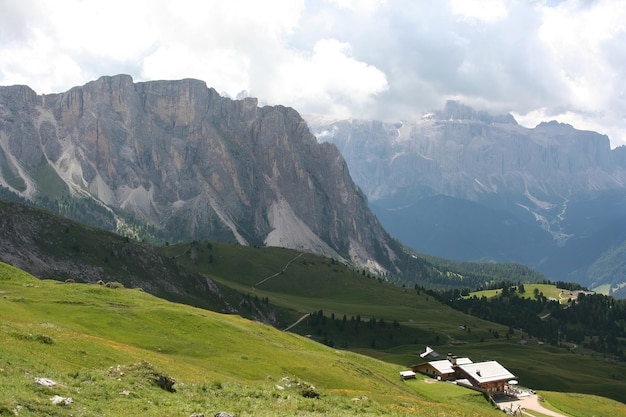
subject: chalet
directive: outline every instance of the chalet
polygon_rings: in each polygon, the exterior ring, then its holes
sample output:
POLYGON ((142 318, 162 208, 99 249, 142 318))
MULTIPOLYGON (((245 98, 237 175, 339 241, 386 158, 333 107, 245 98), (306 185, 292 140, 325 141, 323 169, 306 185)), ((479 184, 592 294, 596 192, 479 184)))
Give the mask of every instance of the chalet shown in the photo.
POLYGON ((473 362, 468 358, 458 358, 450 354, 449 353, 446 359, 427 362, 411 366, 411 368, 414 372, 418 372, 440 380, 452 380, 456 379, 460 376, 456 368, 462 364, 470 364, 473 362))
POLYGON ((496 361, 490 361, 474 363, 468 358, 458 358, 449 353, 446 359, 427 362, 416 365, 410 367, 412 371, 421 373, 440 380, 456 381, 457 384, 462 385, 490 394, 505 392, 507 383, 516 378, 514 375, 496 361))
POLYGON ((505 388, 509 381, 514 380, 515 376, 500 364, 496 361, 483 362, 457 365, 457 368, 463 379, 457 381, 459 384, 471 386, 489 394, 505 392, 505 388))

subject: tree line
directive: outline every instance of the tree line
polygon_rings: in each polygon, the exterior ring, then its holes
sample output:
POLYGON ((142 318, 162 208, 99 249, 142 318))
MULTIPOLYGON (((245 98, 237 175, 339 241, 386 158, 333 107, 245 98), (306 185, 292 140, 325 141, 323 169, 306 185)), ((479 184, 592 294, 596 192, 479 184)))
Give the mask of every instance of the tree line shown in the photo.
POLYGON ((462 290, 471 288, 482 289, 504 282, 515 282, 536 283, 548 281, 544 275, 524 265, 512 263, 493 263, 459 262, 421 254, 413 254, 407 253, 401 264, 402 275, 388 277, 390 282, 404 286, 412 286, 428 289, 457 289, 462 290))
POLYGON ((309 314, 300 331, 305 332, 310 332, 310 336, 329 346, 345 348, 352 347, 359 347, 377 349, 385 349, 395 345, 424 343, 429 344, 436 344, 441 337, 434 332, 403 326, 396 320, 386 320, 382 318, 371 317, 365 318, 360 315, 340 316, 333 313, 326 315, 323 310, 318 310, 309 314))
MULTIPOLYGON (((519 329, 528 335, 554 345, 570 344, 585 347, 599 352, 613 355, 620 360, 625 360, 626 344, 626 301, 599 294, 588 295, 582 294, 576 300, 572 300, 566 305, 562 305, 557 301, 549 299, 536 289, 530 298, 521 295, 525 292, 523 284, 513 285, 509 283, 502 287, 501 293, 494 297, 461 297, 461 291, 428 291, 441 301, 462 312, 507 326, 511 329, 519 329)), ((577 283, 570 288, 580 289, 577 283)), ((565 283, 560 282, 558 287, 563 287, 565 283)))

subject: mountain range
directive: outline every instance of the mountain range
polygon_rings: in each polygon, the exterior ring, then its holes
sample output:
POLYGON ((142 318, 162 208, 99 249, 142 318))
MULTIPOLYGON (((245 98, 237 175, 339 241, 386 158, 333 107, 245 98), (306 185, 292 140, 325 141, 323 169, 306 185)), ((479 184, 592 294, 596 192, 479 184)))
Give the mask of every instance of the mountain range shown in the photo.
POLYGON ((293 109, 282 106, 260 106, 255 98, 231 100, 197 80, 134 82, 130 75, 105 76, 63 93, 39 95, 27 86, 0 87, 0 194, 27 200, 95 226, 104 227, 130 237, 164 243, 199 240, 230 242, 244 245, 286 247, 338 259, 405 282, 418 282, 437 269, 407 252, 400 242, 418 252, 455 260, 520 263, 536 269, 552 280, 574 281, 619 297, 626 291, 626 270, 622 261, 626 252, 626 192, 626 148, 611 149, 608 137, 550 121, 531 129, 520 126, 510 114, 494 115, 453 102, 417 121, 390 123, 354 120, 323 123, 304 119, 293 109))
POLYGON ((328 122, 309 118, 309 124, 319 141, 335 143, 345 157, 354 180, 368 197, 370 206, 385 228, 403 243, 420 252, 462 261, 518 262, 539 270, 553 280, 574 281, 623 298, 626 279, 623 259, 626 255, 626 147, 611 149, 608 137, 595 132, 578 130, 571 126, 553 121, 542 123, 533 128, 522 127, 511 114, 494 115, 450 100, 443 109, 426 114, 419 120, 391 123, 377 121, 351 120, 328 122))
POLYGON ((403 256, 401 246, 386 233, 368 207, 366 198, 352 180, 347 166, 336 146, 326 143, 320 144, 309 130, 307 124, 294 109, 281 106, 259 107, 256 99, 233 100, 221 96, 200 80, 135 82, 126 74, 99 79, 58 94, 39 95, 27 86, 0 87, 0 183, 5 191, 63 213, 70 211, 80 220, 136 237, 170 241, 208 240, 293 248, 348 261, 382 273, 397 272, 396 260, 403 256))
MULTIPOLYGON (((230 100, 196 80, 135 83, 129 76, 105 77, 61 94, 39 95, 26 86, 0 87, 0 262, 0 268, 3 350, 9 355, 0 378, 8 389, 0 399, 0 414, 68 415, 79 409, 87 415, 101 413, 103 409, 159 415, 172 409, 189 414, 226 406, 239 414, 254 411, 275 416, 277 400, 292 412, 395 415, 411 412, 457 415, 497 413, 476 392, 442 389, 425 376, 406 383, 397 380, 397 371, 418 360, 423 344, 442 350, 454 346, 473 355, 505 360, 519 378, 535 388, 576 392, 577 403, 561 409, 619 410, 620 404, 586 396, 582 406, 579 391, 623 401, 622 349, 614 360, 604 354, 608 345, 620 348, 621 333, 605 338, 598 323, 586 324, 583 340, 599 343, 570 348, 575 333, 541 340, 504 322, 491 322, 453 309, 441 300, 457 299, 466 289, 490 286, 498 304, 519 301, 509 292, 536 294, 534 304, 552 304, 537 315, 548 324, 564 320, 558 313, 587 307, 575 301, 562 308, 545 297, 561 297, 564 288, 540 283, 543 276, 521 265, 460 263, 410 252, 386 232, 370 210, 366 195, 354 182, 336 145, 319 142, 295 110, 279 106, 259 107, 256 99, 230 100), (64 404, 49 403, 52 391, 32 383, 34 374, 56 379, 64 404), (144 292, 174 301, 231 314, 221 315, 155 299, 144 292), (307 378, 301 398, 284 382, 307 378), (238 315, 307 336, 302 338, 233 316, 238 315), (354 355, 350 349, 388 360, 391 366, 354 355), (80 220, 71 220, 34 206, 38 205, 80 220), (572 353, 582 365, 571 368, 572 353), (14 267, 33 273, 39 281, 14 267), (527 366, 530 356, 538 366, 527 366), (158 395, 163 387, 169 399, 158 395)), ((402 196, 408 204, 423 203, 417 217, 478 213, 485 225, 497 218, 514 230, 527 230, 528 219, 521 220, 501 207, 490 209, 475 200, 438 194, 421 185, 402 196)), ((606 240, 601 219, 582 228, 606 240)), ((611 297, 591 296, 603 306, 618 305, 611 297)), ((466 222, 445 224, 460 236, 466 222)), ((569 398, 571 394, 546 393, 548 399, 569 398)), ((396 206, 397 219, 410 212, 396 206)), ((490 236, 508 251, 500 235, 490 236)), ((619 244, 619 228, 613 228, 613 236, 619 244)), ((510 245, 515 247, 517 234, 511 233, 510 245)), ((572 237, 557 241, 566 248, 572 237)), ((512 123, 507 116, 492 123, 512 123)), ((589 212, 579 208, 569 218, 589 212)), ((470 299, 488 304, 486 297, 470 299)), ((371 201, 394 201, 393 196, 371 201)), ((618 245, 612 257, 621 258, 618 245)), ((619 220, 619 206, 611 206, 619 220)), ((486 228, 476 232, 482 240, 486 228)))

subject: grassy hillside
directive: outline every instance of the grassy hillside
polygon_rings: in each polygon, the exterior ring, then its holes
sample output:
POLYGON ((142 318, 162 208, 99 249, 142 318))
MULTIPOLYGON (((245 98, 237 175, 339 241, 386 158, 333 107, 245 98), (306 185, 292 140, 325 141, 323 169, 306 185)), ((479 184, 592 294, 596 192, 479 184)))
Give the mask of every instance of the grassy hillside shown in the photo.
MULTIPOLYGON (((128 287, 141 287, 151 293, 168 299, 218 311, 231 311, 231 307, 242 301, 226 289, 206 282, 204 276, 189 274, 177 264, 178 259, 198 260, 203 266, 203 272, 218 267, 218 275, 231 274, 228 269, 251 276, 248 272, 262 273, 266 265, 275 266, 272 259, 266 262, 265 257, 274 257, 273 251, 246 251, 240 246, 216 245, 223 253, 213 255, 200 246, 208 243, 190 245, 186 244, 173 246, 173 251, 166 250, 167 257, 160 256, 151 245, 96 228, 87 226, 32 206, 2 200, 2 190, 0 186, 0 260, 22 268, 38 277, 62 280, 70 278, 78 282, 117 281, 128 287), (221 255, 226 262, 210 264, 211 255, 217 261, 221 255)), ((473 288, 497 281, 507 280, 527 282, 534 282, 542 277, 527 268, 516 265, 496 265, 459 263, 407 254, 406 276, 410 276, 408 287, 449 288, 473 288)), ((327 271, 315 267, 307 268, 306 275, 315 279, 327 271)), ((319 265, 327 260, 313 256, 311 266, 319 265)), ((386 278, 398 283, 399 277, 387 276, 386 278)), ((84 213, 79 206, 76 211, 84 213)))
MULTIPOLYGON (((404 288, 389 284, 332 260, 281 248, 255 248, 224 244, 204 244, 196 243, 175 245, 162 248, 167 255, 176 259, 193 271, 208 274, 214 281, 255 298, 266 299, 281 310, 281 326, 287 327, 305 314, 322 311, 328 324, 322 331, 333 332, 333 322, 359 316, 362 322, 368 323, 370 319, 376 318, 378 330, 380 320, 384 320, 387 330, 391 329, 395 320, 401 328, 394 335, 404 340, 379 341, 379 348, 404 344, 420 345, 433 344, 474 342, 490 337, 489 329, 497 329, 502 333, 506 331, 506 327, 483 321, 449 308, 423 292, 410 288, 404 288), (460 329, 461 326, 470 327, 470 331, 460 329), (334 314, 335 321, 329 321, 334 314)), ((351 347, 369 347, 371 340, 366 338, 362 343, 352 335, 346 335, 351 347)), ((291 330, 302 334, 310 334, 312 328, 305 321, 291 330)), ((344 346, 339 331, 333 333, 337 346, 344 346)), ((364 337, 377 335, 363 326, 360 333, 364 337)), ((321 341, 317 334, 313 334, 314 338, 321 341)))
MULTIPOLYGON (((109 288, 93 284, 64 284, 53 281, 41 281, 5 264, 0 264, 0 392, 0 415, 41 416, 99 416, 140 415, 149 416, 205 414, 210 416, 222 410, 238 416, 354 416, 500 416, 501 412, 493 409, 479 393, 446 383, 437 383, 421 378, 401 383, 396 376, 403 367, 345 351, 335 350, 301 337, 231 315, 224 315, 161 300, 138 290, 109 288), (57 384, 52 387, 40 386, 35 378, 48 378, 57 384), (56 395, 69 402, 55 405, 52 400, 56 395), (176 379, 170 391, 167 382, 176 379)), ((604 415, 621 415, 624 404, 595 397, 545 392, 544 397, 566 411, 575 398, 576 409, 569 412, 573 416, 591 416, 599 403, 604 415)))
MULTIPOLYGON (((582 349, 573 354, 568 349, 539 344, 537 340, 525 338, 518 330, 507 338, 508 327, 467 315, 440 303, 423 292, 386 284, 331 260, 278 248, 252 248, 233 245, 205 245, 197 243, 163 248, 167 254, 192 269, 209 274, 215 281, 232 287, 245 294, 267 300, 281 310, 283 327, 308 313, 318 314, 321 309, 326 322, 306 319, 289 330, 322 342, 330 342, 338 348, 351 350, 403 366, 418 363, 422 360, 419 355, 427 344, 443 354, 451 351, 460 356, 469 356, 475 360, 498 360, 520 378, 521 383, 534 389, 594 394, 626 402, 626 364, 607 360, 601 355, 582 349), (359 315, 363 324, 355 326, 351 318, 359 315), (369 327, 369 318, 376 318, 377 324, 369 327), (385 326, 381 328, 379 322, 384 319, 385 326), (348 321, 343 323, 344 314, 348 321)), ((525 292, 531 297, 536 286, 527 283, 525 292)), ((539 285, 538 289, 546 294, 552 294, 550 288, 539 285)))
POLYGON ((300 415, 304 416, 379 415, 397 416, 415 413, 425 416, 500 416, 476 392, 446 385, 440 395, 421 379, 402 383, 397 376, 402 367, 344 351, 334 350, 304 338, 234 316, 220 314, 164 301, 137 290, 108 288, 93 284, 63 284, 52 281, 40 281, 5 264, 0 264, 0 386, 0 415, 41 416, 143 415, 148 416, 206 414, 227 411, 238 416, 300 415), (159 387, 158 380, 176 379, 172 392, 159 387), (57 386, 47 387, 36 384, 35 378, 47 378, 56 382, 57 386), (55 395, 72 399, 72 403, 54 405, 51 400, 55 395), (320 396, 316 399, 303 395, 304 391, 320 396))
MULTIPOLYGON (((120 283, 129 288, 142 288, 147 292, 169 300, 218 311, 229 312, 242 301, 240 295, 209 280, 203 275, 189 273, 174 259, 160 255, 150 245, 100 229, 84 225, 35 207, 0 200, 0 261, 19 267, 38 277, 63 281, 71 279, 77 282, 95 283, 99 280, 120 283)), ((259 314, 250 314, 249 318, 262 319, 259 314)))
MULTIPOLYGON (((66 375, 86 368, 87 377, 76 376, 63 384, 79 389, 91 375, 107 376, 109 367, 120 365, 126 375, 134 375, 133 384, 142 385, 140 375, 160 373, 176 377, 183 387, 193 387, 190 397, 220 393, 229 398, 224 404, 233 404, 231 410, 238 410, 235 393, 252 389, 262 402, 275 395, 283 375, 325 387, 324 394, 345 402, 346 415, 354 415, 354 396, 366 395, 387 412, 406 392, 386 394, 376 383, 396 385, 397 370, 420 361, 418 354, 428 344, 443 354, 449 351, 478 360, 495 358, 507 367, 526 385, 536 389, 596 394, 626 402, 625 364, 612 362, 590 351, 576 350, 576 354, 549 346, 532 345, 532 349, 520 349, 521 332, 516 331, 505 341, 509 328, 457 312, 417 289, 392 286, 361 271, 354 271, 335 261, 280 248, 258 248, 202 242, 166 246, 157 253, 149 246, 96 229, 88 228, 29 207, 0 204, 0 254, 20 255, 24 265, 39 264, 49 276, 88 281, 91 285, 61 284, 45 281, 14 282, 10 290, 1 288, 0 312, 1 328, 0 361, 0 376, 14 382, 20 373, 27 397, 30 393, 33 370, 46 369, 43 364, 52 364, 50 375, 66 375), (272 322, 281 330, 312 313, 289 331, 311 337, 301 338, 231 316, 214 315, 208 311, 175 307, 138 290, 113 290, 92 284, 99 278, 108 281, 120 281, 130 288, 141 287, 148 292, 198 306, 272 322), (392 364, 360 365, 365 370, 350 374, 334 355, 353 358, 348 351, 364 353, 392 364), (276 354, 292 344, 302 346, 289 353, 300 359, 284 359, 276 354), (383 381, 363 385, 359 375, 384 375, 383 381), (271 342, 262 357, 255 353, 258 343, 271 342), (16 368, 25 351, 45 360, 28 359, 16 368), (224 359, 211 346, 230 353, 224 359), (77 342, 92 344, 90 348, 75 348, 77 342), (331 370, 320 369, 319 362, 331 364, 331 370), (332 357, 309 355, 318 350, 332 357), (213 340, 224 338, 232 343, 220 344, 213 340), (231 327, 237 328, 239 336, 230 335, 231 327), (273 335, 250 339, 247 334, 262 335, 273 335), (319 345, 315 341, 334 346, 335 350, 319 345), (60 361, 57 355, 61 352, 70 352, 60 361), (214 320, 229 325, 216 327, 214 320)), ((447 397, 435 397, 419 382, 399 385, 419 395, 405 407, 410 410, 414 401, 455 402, 447 397)), ((155 403, 150 387, 141 397, 155 403)), ((285 407, 297 414, 300 401, 285 407)), ((527 295, 533 294, 533 287, 526 284, 527 295)), ((110 381, 106 378, 98 378, 98 384, 110 381)), ((278 390, 292 399, 298 397, 278 390)), ((221 398, 210 406, 223 404, 221 398)), ((120 401, 117 393, 108 395, 120 401)), ((47 404, 40 395, 36 401, 47 404)), ((94 398, 104 391, 94 391, 94 398)))

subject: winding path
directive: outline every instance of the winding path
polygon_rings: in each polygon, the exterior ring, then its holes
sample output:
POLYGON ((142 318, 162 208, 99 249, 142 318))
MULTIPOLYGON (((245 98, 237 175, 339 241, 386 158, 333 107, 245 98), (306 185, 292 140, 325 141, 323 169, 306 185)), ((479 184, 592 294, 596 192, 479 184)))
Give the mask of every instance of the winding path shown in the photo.
MULTIPOLYGON (((284 272, 292 262, 293 262, 303 255, 305 253, 300 253, 292 259, 288 261, 281 271, 278 272, 267 277, 253 285, 253 289, 260 285, 272 278, 277 276, 284 272)), ((297 325, 305 319, 310 316, 310 313, 306 313, 295 322, 288 326, 284 331, 288 331, 289 330, 297 325)))
POLYGON ((283 330, 285 331, 289 331, 289 330, 297 325, 305 319, 310 316, 310 313, 306 313, 295 322, 283 330))
POLYGON ((285 271, 292 262, 293 262, 300 257, 304 255, 304 253, 299 254, 289 261, 287 263, 283 268, 282 270, 274 274, 267 277, 253 285, 253 288, 256 288, 257 286, 262 284, 270 279, 279 275, 285 271))

